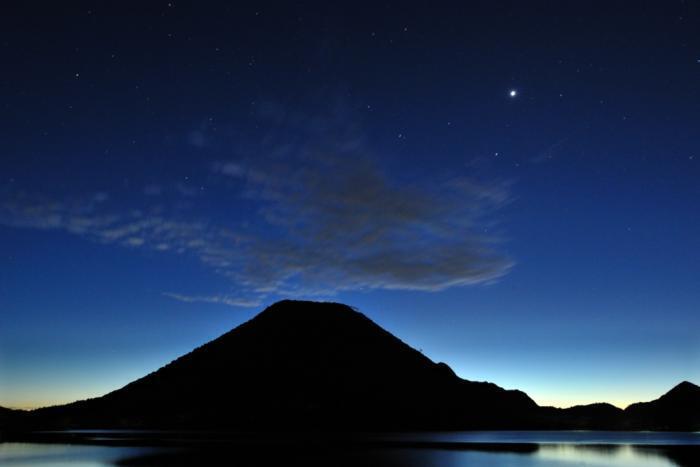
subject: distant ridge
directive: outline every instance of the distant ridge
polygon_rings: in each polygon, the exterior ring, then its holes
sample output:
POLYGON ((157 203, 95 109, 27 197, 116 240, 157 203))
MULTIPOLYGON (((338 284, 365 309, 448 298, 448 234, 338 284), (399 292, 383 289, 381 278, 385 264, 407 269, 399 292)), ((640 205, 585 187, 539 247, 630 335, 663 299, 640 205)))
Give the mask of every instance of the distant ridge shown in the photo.
POLYGON ((700 387, 687 381, 683 381, 658 399, 653 401, 636 403, 629 406, 625 410, 625 418, 629 428, 640 429, 694 431, 700 430, 700 387))
POLYGON ((0 411, 0 426, 20 429, 123 428, 261 430, 297 429, 358 431, 445 429, 639 429, 700 430, 700 388, 688 382, 680 384, 656 401, 632 405, 624 411, 609 404, 595 404, 564 409, 540 407, 522 391, 504 389, 492 383, 466 381, 460 378, 444 363, 435 363, 352 308, 343 304, 286 300, 274 304, 250 320, 154 372, 102 397, 21 413, 0 411))

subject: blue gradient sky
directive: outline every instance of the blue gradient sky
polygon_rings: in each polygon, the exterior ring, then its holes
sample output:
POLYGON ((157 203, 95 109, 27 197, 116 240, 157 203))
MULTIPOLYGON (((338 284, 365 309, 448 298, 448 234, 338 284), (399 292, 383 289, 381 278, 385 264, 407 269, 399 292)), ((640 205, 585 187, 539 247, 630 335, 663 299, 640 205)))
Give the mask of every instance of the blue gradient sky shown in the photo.
POLYGON ((0 406, 33 407, 100 395, 136 379, 248 319, 280 298, 330 299, 351 304, 432 359, 449 363, 461 377, 522 389, 539 403, 563 406, 604 400, 619 405, 654 398, 684 379, 700 383, 700 138, 696 135, 700 114, 700 14, 694 4, 658 1, 631 9, 628 2, 565 3, 472 2, 447 7, 282 5, 251 8, 215 3, 157 2, 106 7, 77 2, 70 6, 8 11, 0 21, 0 55, 5 66, 0 82, 0 406))

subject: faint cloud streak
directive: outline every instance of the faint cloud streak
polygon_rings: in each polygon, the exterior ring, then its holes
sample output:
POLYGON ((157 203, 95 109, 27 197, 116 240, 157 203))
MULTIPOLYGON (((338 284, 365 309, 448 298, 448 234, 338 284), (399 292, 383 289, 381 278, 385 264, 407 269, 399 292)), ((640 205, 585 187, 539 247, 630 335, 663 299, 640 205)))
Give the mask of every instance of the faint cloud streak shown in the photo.
POLYGON ((222 304, 234 307, 257 307, 261 305, 261 301, 254 299, 245 299, 224 295, 200 296, 192 296, 168 292, 163 292, 162 295, 182 302, 191 303, 207 303, 222 304))

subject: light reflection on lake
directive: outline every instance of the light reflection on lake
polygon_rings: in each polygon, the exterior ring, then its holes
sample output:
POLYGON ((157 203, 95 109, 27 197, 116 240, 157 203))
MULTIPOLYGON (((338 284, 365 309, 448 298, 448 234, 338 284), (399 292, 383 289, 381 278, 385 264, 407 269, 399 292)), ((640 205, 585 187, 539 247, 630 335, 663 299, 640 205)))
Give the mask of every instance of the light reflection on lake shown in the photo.
POLYGON ((543 445, 538 450, 535 457, 544 462, 552 461, 552 465, 563 465, 572 464, 590 466, 606 466, 610 465, 647 467, 666 466, 675 466, 676 464, 664 456, 663 452, 644 450, 634 446, 628 445, 615 446, 611 445, 603 446, 589 446, 572 444, 570 445, 543 445))
POLYGON ((64 444, 7 442, 0 444, 0 467, 26 467, 30 466, 45 467, 94 467, 113 466, 122 458, 143 455, 153 450, 143 448, 64 444))
POLYGON ((624 466, 647 467, 688 467, 700 465, 700 433, 546 432, 465 432, 384 434, 352 439, 370 440, 369 443, 356 442, 308 443, 309 437, 300 442, 296 434, 272 440, 259 438, 245 441, 232 437, 228 440, 220 434, 198 439, 195 443, 172 444, 173 439, 186 439, 185 435, 152 431, 150 439, 145 432, 131 432, 87 431, 74 441, 99 444, 83 444, 38 442, 26 443, 12 442, 0 443, 0 464, 4 467, 100 467, 120 465, 141 466, 195 466, 218 465, 257 466, 318 466, 445 467, 492 466, 521 467, 624 466), (134 440, 141 446, 166 440, 169 447, 130 447, 134 440), (114 445, 98 445, 104 442, 114 445))
POLYGON ((459 443, 509 443, 562 444, 613 445, 700 445, 700 432, 636 432, 614 431, 546 431, 465 431, 392 433, 377 435, 380 439, 408 441, 429 441, 459 443))

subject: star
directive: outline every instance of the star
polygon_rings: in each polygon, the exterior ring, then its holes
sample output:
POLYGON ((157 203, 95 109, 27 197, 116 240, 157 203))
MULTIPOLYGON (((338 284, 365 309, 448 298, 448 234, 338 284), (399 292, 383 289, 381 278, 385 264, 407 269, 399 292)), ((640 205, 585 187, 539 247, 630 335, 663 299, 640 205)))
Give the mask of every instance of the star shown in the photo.
POLYGON ((511 89, 509 92, 509 97, 514 98, 518 95, 518 91, 514 89, 511 89))

